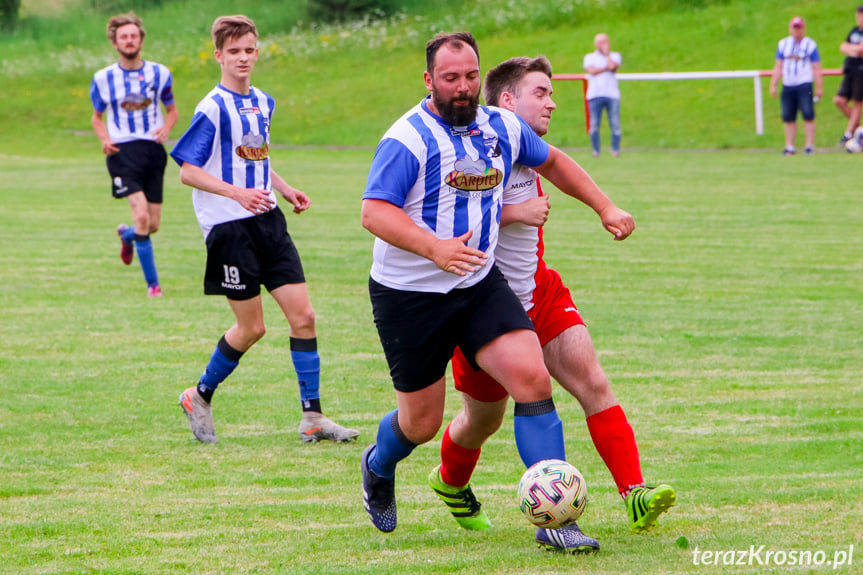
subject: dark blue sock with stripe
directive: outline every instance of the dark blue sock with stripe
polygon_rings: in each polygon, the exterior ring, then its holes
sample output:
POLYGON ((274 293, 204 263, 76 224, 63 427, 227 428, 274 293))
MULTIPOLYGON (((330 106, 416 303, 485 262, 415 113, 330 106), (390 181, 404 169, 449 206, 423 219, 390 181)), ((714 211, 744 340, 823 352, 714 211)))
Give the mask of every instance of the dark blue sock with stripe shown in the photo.
POLYGON ((417 446, 405 437, 398 424, 398 410, 396 409, 383 417, 379 425, 375 448, 370 453, 368 459, 368 468, 381 477, 394 478, 397 463, 409 456, 417 446))
POLYGON ((155 264, 152 242, 149 235, 143 236, 135 233, 134 241, 140 264, 148 287, 151 287, 159 284, 158 276, 155 264))
POLYGON ((213 394, 219 384, 225 380, 236 368, 243 353, 231 347, 223 336, 219 341, 201 377, 197 386, 198 393, 208 402, 210 402, 213 394))
POLYGON ((565 447, 562 423, 557 413, 552 398, 542 401, 527 403, 516 403, 514 410, 514 426, 516 445, 520 456, 526 467, 546 459, 556 459, 565 460, 565 447))
POLYGON ((290 353, 297 376, 300 390, 300 398, 303 411, 313 411, 321 413, 319 388, 320 382, 320 359, 317 348, 316 338, 298 338, 290 337, 290 353))

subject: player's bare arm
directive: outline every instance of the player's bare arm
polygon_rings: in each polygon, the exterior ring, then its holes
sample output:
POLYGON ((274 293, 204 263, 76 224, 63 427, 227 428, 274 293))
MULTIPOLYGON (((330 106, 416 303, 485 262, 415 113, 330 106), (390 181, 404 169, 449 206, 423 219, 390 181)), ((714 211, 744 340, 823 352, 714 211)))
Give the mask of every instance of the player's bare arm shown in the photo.
POLYGON ((481 251, 465 245, 472 235, 472 230, 456 238, 443 240, 417 226, 401 208, 384 200, 364 199, 362 207, 362 226, 370 232, 390 244, 431 260, 442 270, 461 276, 474 272, 487 261, 487 255, 481 251))
POLYGON ((277 190, 286 200, 292 204, 294 213, 301 213, 310 207, 311 201, 309 197, 303 192, 287 184, 275 171, 271 169, 271 176, 273 188, 277 190))
POLYGON ((529 226, 540 227, 544 225, 548 218, 550 210, 550 203, 548 194, 544 193, 543 195, 525 201, 517 204, 506 204, 502 207, 500 227, 505 227, 513 223, 521 223, 529 226))
POLYGON ((110 137, 107 128, 103 122, 103 112, 94 111, 91 117, 91 123, 95 133, 102 144, 102 150, 105 155, 111 155, 119 152, 119 150, 110 137))
POLYGON ((153 130, 152 134, 156 142, 162 144, 166 142, 169 136, 171 131, 178 121, 178 114, 176 104, 165 105, 165 117, 163 125, 159 128, 153 130))
POLYGON ((770 84, 769 88, 769 92, 772 98, 776 98, 778 94, 777 87, 782 74, 782 66, 783 64, 781 59, 777 59, 775 62, 774 67, 772 71, 770 84))
POLYGON ((200 167, 184 162, 180 170, 180 178, 182 183, 203 191, 223 196, 235 200, 247 211, 257 214, 266 212, 274 208, 269 193, 265 190, 238 187, 227 183, 209 174, 200 167))
POLYGON ((549 156, 543 164, 535 169, 563 192, 583 202, 593 209, 600 217, 602 223, 606 230, 613 234, 615 240, 624 240, 634 231, 635 224, 631 215, 616 206, 601 190, 587 173, 570 157, 554 146, 550 146, 549 156))

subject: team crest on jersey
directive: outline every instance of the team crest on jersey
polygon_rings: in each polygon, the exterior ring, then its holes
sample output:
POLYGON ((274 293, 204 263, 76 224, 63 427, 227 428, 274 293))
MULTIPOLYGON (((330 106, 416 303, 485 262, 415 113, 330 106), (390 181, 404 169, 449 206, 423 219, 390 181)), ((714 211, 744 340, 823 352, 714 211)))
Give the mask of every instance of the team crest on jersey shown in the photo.
POLYGON ((454 163, 455 169, 446 176, 445 181, 448 185, 458 190, 469 192, 473 192, 490 190, 498 186, 503 181, 503 173, 496 168, 492 167, 487 168, 482 160, 473 160, 469 158, 461 158, 454 163))
POLYGON ((238 156, 246 160, 255 161, 260 161, 268 158, 269 149, 264 134, 253 134, 249 133, 244 135, 241 141, 241 145, 237 147, 235 151, 238 156))
POLYGON ((501 151, 498 139, 496 136, 488 138, 484 138, 483 143, 486 150, 487 155, 491 158, 499 157, 501 155, 501 151))
POLYGON ((152 105, 152 99, 144 94, 128 94, 120 103, 120 107, 126 111, 137 111, 146 109, 152 105))

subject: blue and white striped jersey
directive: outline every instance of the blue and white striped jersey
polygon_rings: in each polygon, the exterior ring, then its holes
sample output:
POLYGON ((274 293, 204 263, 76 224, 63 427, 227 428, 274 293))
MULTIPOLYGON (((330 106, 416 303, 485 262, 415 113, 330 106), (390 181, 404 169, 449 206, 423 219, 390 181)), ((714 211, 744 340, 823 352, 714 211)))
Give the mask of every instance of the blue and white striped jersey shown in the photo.
POLYGON ((133 70, 125 70, 117 63, 96 72, 91 82, 90 96, 93 107, 97 112, 103 113, 107 111, 106 124, 109 135, 114 143, 121 143, 136 140, 153 140, 152 131, 163 126, 164 122, 161 103, 166 106, 175 103, 172 91, 172 76, 168 68, 155 62, 144 61, 141 68, 133 70))
MULTIPOLYGON (((232 92, 219 84, 198 104, 188 130, 183 134, 170 154, 178 164, 188 163, 201 168, 214 177, 238 187, 270 191, 272 202, 276 203, 270 175, 269 146, 270 126, 275 103, 271 96, 252 86, 248 95, 232 92)), ((234 200, 220 195, 193 189, 193 206, 205 238, 214 225, 255 216, 234 200)))
POLYGON ((370 170, 363 198, 385 200, 402 208, 416 224, 441 239, 450 239, 474 230, 468 245, 488 253, 488 263, 476 272, 462 277, 440 270, 431 260, 401 249, 376 237, 371 275, 374 280, 391 288, 412 291, 446 293, 453 289, 475 285, 487 275, 494 261, 493 252, 497 242, 503 191, 516 163, 534 167, 548 159, 549 145, 515 114, 504 109, 480 106, 475 123, 462 129, 451 126, 426 108, 427 97, 393 124, 379 143, 370 170))
POLYGON ((805 37, 798 43, 791 35, 779 41, 775 58, 782 61, 782 77, 783 85, 791 87, 814 82, 812 64, 820 61, 820 57, 816 43, 810 37, 805 37))

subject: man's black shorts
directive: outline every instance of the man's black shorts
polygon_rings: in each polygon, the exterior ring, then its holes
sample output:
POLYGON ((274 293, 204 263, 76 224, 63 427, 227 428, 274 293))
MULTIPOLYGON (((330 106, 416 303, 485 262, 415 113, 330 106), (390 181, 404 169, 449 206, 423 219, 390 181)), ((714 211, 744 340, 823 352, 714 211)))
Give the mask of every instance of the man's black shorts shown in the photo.
POLYGON ((859 102, 863 101, 863 70, 857 69, 851 69, 845 71, 842 82, 837 92, 837 95, 848 100, 859 102))
POLYGON ((522 305, 510 288, 500 271, 494 265, 487 277, 474 286, 453 290, 445 294, 398 290, 384 286, 370 278, 369 289, 375 322, 387 360, 395 389, 404 392, 422 390, 442 378, 456 346, 460 347, 470 364, 476 369, 475 355, 482 347, 499 336, 518 329, 534 329, 522 305))
POLYGON ((139 191, 143 191, 148 202, 154 204, 161 204, 163 200, 163 182, 167 159, 165 148, 161 144, 147 140, 137 140, 116 145, 120 151, 106 157, 106 164, 112 180, 112 195, 116 198, 123 198, 139 191))
POLYGON ((269 212, 251 217, 218 224, 212 228, 206 238, 207 260, 203 292, 208 295, 223 295, 232 300, 246 300, 258 296, 263 284, 269 292, 284 285, 306 283, 299 255, 287 231, 286 222, 283 212, 277 207, 269 212))

